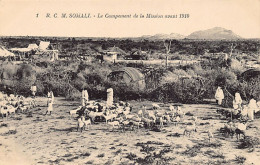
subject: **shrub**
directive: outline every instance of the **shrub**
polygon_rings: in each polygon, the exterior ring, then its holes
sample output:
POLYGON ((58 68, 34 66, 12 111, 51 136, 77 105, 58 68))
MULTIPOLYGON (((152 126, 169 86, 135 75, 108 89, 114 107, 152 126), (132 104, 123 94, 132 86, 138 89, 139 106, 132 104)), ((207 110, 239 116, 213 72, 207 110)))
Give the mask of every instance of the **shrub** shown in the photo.
POLYGON ((246 160, 247 159, 243 156, 237 156, 236 154, 235 162, 237 162, 239 164, 244 164, 246 160))
POLYGON ((254 147, 260 144, 260 139, 256 137, 254 137, 246 136, 241 142, 238 146, 239 149, 252 148, 256 148, 254 147))

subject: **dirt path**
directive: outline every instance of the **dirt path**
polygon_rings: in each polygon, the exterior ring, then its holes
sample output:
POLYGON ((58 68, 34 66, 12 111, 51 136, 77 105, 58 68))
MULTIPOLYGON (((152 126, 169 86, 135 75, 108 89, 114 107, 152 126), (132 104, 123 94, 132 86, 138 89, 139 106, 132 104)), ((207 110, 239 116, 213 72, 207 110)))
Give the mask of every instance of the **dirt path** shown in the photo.
MULTIPOLYGON (((46 109, 45 105, 46 100, 38 97, 37 102, 41 107, 33 109, 31 114, 19 114, 7 121, 1 121, 0 124, 6 123, 9 126, 15 126, 17 131, 16 134, 5 135, 0 136, 1 140, 0 145, 1 152, 0 157, 0 162, 5 162, 5 164, 35 164, 136 164, 219 164, 239 164, 235 160, 237 155, 246 158, 245 164, 255 163, 256 165, 260 160, 255 158, 260 158, 260 151, 257 147, 255 151, 250 153, 247 149, 237 149, 238 143, 235 138, 226 138, 218 133, 219 128, 223 126, 226 120, 220 120, 219 116, 216 112, 217 107, 214 105, 203 104, 189 105, 184 105, 182 110, 186 113, 189 112, 199 118, 199 124, 197 132, 188 137, 182 135, 186 124, 190 122, 191 116, 185 116, 184 120, 180 125, 176 126, 172 124, 166 126, 159 132, 149 130, 144 128, 134 131, 127 131, 124 133, 119 130, 110 131, 105 123, 101 123, 93 124, 90 129, 81 133, 76 131, 77 122, 75 118, 70 118, 68 112, 78 106, 79 102, 69 102, 65 101, 61 98, 56 98, 53 115, 44 116, 46 109), (214 134, 215 138, 209 143, 207 137, 207 130, 211 130, 214 134)), ((260 119, 256 119, 251 125, 253 128, 248 129, 248 135, 256 137, 260 137, 259 129, 260 119)), ((134 107, 134 111, 138 110, 142 104, 151 105, 151 102, 130 102, 134 107)), ((166 107, 167 105, 159 104, 166 107)))

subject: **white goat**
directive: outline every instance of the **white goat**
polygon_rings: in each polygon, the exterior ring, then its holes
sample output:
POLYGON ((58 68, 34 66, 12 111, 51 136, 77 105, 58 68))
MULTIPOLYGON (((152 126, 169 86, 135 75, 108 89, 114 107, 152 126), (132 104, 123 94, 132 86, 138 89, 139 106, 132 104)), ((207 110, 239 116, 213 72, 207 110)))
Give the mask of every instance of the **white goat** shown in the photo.
POLYGON ((82 115, 81 119, 84 124, 84 131, 87 126, 87 129, 89 129, 91 124, 91 120, 90 119, 86 120, 85 119, 84 115, 83 117, 82 115))
POLYGON ((69 111, 70 117, 71 119, 71 116, 76 115, 77 111, 81 109, 82 107, 83 106, 79 106, 77 109, 71 110, 69 111))
POLYGON ((153 109, 159 109, 160 107, 158 104, 154 103, 152 105, 153 109))
POLYGON ((84 123, 80 117, 78 120, 78 123, 77 132, 80 128, 81 133, 83 131, 84 123))
POLYGON ((0 113, 3 119, 4 115, 6 116, 6 120, 8 116, 8 110, 6 109, 3 108, 5 107, 0 107, 0 113))
MULTIPOLYGON (((118 126, 119 128, 120 124, 119 121, 114 121, 112 122, 108 122, 108 125, 112 126, 112 130, 114 130, 115 126, 118 126)), ((108 129, 109 131, 109 126, 108 129)))
POLYGON ((185 130, 184 131, 183 136, 187 134, 188 134, 190 138, 190 134, 193 132, 197 132, 195 123, 194 123, 191 125, 186 126, 185 130))

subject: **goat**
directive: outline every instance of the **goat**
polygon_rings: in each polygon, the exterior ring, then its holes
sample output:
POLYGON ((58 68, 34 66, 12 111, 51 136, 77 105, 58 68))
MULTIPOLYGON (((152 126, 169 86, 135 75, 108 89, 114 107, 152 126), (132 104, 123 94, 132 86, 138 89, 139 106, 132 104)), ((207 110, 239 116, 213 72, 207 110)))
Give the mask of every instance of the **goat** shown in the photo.
POLYGON ((80 128, 81 133, 83 131, 84 123, 82 120, 81 116, 79 119, 78 117, 78 123, 77 132, 80 128))
POLYGON ((142 117, 141 120, 142 122, 147 123, 145 124, 149 127, 147 128, 150 128, 151 124, 156 122, 153 121, 153 120, 146 118, 142 117))
POLYGON ((138 116, 143 117, 143 110, 140 110, 137 112, 138 116))
POLYGON ((108 115, 103 115, 104 119, 105 117, 106 125, 110 119, 110 121, 118 116, 116 115, 118 114, 110 114, 108 115))
POLYGON ((81 106, 80 105, 77 109, 71 110, 69 111, 70 117, 70 119, 72 115, 76 115, 78 111, 83 107, 81 106))
POLYGON ((15 114, 17 109, 18 109, 18 107, 16 108, 10 105, 11 106, 7 106, 7 110, 10 116, 10 114, 15 114))
POLYGON ((175 126, 176 126, 180 123, 180 119, 181 120, 179 116, 177 116, 174 120, 175 126))
POLYGON ((154 120, 156 120, 156 116, 155 116, 154 112, 150 111, 151 112, 147 112, 148 118, 154 120))
POLYGON ((6 109, 3 108, 5 107, 0 107, 0 113, 2 116, 3 119, 5 114, 6 118, 7 120, 8 114, 8 110, 6 109))
POLYGON ((247 124, 239 123, 236 128, 235 131, 237 139, 238 141, 240 138, 241 133, 244 137, 245 139, 245 131, 247 126, 245 125, 247 124))
POLYGON ((90 117, 92 121, 93 122, 94 122, 96 117, 103 117, 104 116, 103 112, 95 112, 91 111, 87 114, 88 116, 89 117, 90 117))
POLYGON ((230 135, 232 139, 235 132, 235 128, 236 129, 231 121, 230 123, 226 124, 225 123, 223 130, 224 128, 224 133, 225 137, 228 136, 229 137, 230 135))
POLYGON ((194 122, 192 125, 190 125, 186 126, 185 130, 184 131, 183 136, 187 134, 188 134, 190 138, 190 134, 194 131, 195 132, 197 132, 196 126, 194 122))
POLYGON ((192 116, 191 121, 192 119, 195 123, 196 124, 197 124, 198 118, 197 116, 192 116))
POLYGON ((160 107, 158 104, 154 103, 152 105, 153 109, 159 109, 160 107))
MULTIPOLYGON (((112 126, 112 130, 114 130, 115 126, 118 126, 119 128, 120 124, 119 121, 114 121, 112 122, 108 122, 108 125, 112 126)), ((109 131, 109 126, 108 129, 109 131)))
POLYGON ((91 124, 91 120, 90 119, 86 120, 85 119, 84 115, 83 117, 82 115, 81 119, 84 124, 83 128, 84 126, 84 131, 87 126, 87 129, 91 128, 89 127, 91 124))
MULTIPOLYGON (((137 128, 138 130, 141 125, 142 125, 141 122, 133 121, 129 122, 133 125, 132 126, 137 126, 137 128)), ((133 128, 135 127, 131 127, 133 128)))

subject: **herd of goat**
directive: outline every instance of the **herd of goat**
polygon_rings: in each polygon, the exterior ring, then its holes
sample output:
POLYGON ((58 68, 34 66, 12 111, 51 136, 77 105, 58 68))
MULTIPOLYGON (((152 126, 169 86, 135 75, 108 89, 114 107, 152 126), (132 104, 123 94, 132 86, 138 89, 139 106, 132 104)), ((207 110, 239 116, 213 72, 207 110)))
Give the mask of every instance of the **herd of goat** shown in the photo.
MULTIPOLYGON (((81 106, 76 109, 70 111, 70 115, 78 115, 78 126, 77 130, 82 132, 87 127, 89 128, 90 124, 98 120, 102 120, 106 122, 107 126, 113 130, 116 128, 121 129, 124 133, 126 129, 131 130, 136 128, 137 130, 141 127, 152 129, 157 128, 155 129, 160 129, 166 125, 172 123, 176 126, 181 122, 183 122, 185 114, 180 106, 176 106, 170 105, 167 110, 162 108, 157 104, 152 104, 152 110, 147 110, 145 105, 136 113, 132 113, 132 107, 128 103, 120 102, 115 104, 111 107, 106 107, 106 105, 98 102, 88 102, 87 106, 83 107, 81 106)), ((187 125, 184 129, 183 135, 187 135, 190 136, 192 132, 197 132, 198 118, 197 116, 192 116, 189 121, 189 125, 187 125)), ((213 134, 209 129, 208 134, 209 141, 212 137, 213 139, 213 134)))
POLYGON ((9 96, 0 92, 0 114, 4 119, 4 116, 7 120, 9 115, 14 115, 18 112, 24 112, 35 107, 36 107, 35 101, 33 98, 29 97, 26 98, 26 97, 19 95, 16 96, 12 94, 9 96))
MULTIPOLYGON (((111 127, 113 131, 116 128, 120 129, 124 132, 128 127, 129 130, 138 129, 142 127, 150 129, 155 128, 160 129, 166 125, 171 123, 177 126, 180 122, 184 123, 184 118, 185 114, 180 106, 174 106, 170 105, 166 110, 165 107, 161 107, 157 104, 152 104, 152 110, 147 110, 145 105, 136 112, 138 113, 131 113, 132 107, 127 103, 122 102, 116 103, 111 107, 106 107, 106 105, 100 102, 90 101, 87 105, 83 107, 81 106, 76 109, 69 111, 70 115, 77 115, 78 119, 77 123, 78 127, 77 130, 82 132, 85 128, 90 126, 94 122, 102 120, 106 122, 108 130, 111 127)), ((237 122, 228 122, 220 129, 225 136, 230 136, 237 135, 237 139, 240 139, 240 135, 245 135, 247 127, 247 123, 243 121, 237 122)), ((190 136, 192 132, 197 132, 198 122, 198 117, 193 115, 189 117, 189 118, 184 129, 183 136, 190 136)), ((210 128, 206 131, 209 141, 214 137, 213 132, 210 128)))
MULTIPOLYGON (((105 121, 108 128, 112 128, 113 131, 115 128, 122 129, 122 131, 138 129, 141 127, 144 127, 150 129, 160 129, 166 125, 172 123, 176 126, 181 122, 183 122, 185 114, 180 106, 175 106, 171 105, 165 109, 165 107, 161 107, 157 104, 152 104, 152 110, 147 110, 145 106, 141 107, 136 113, 132 113, 132 106, 128 103, 123 102, 115 103, 111 106, 107 107, 105 103, 93 101, 89 101, 86 106, 80 106, 76 109, 70 110, 70 117, 77 115, 77 130, 80 130, 81 132, 87 128, 89 129, 91 124, 100 121, 105 121)), ((35 107, 35 103, 34 99, 30 97, 26 98, 22 96, 6 95, 1 93, 0 108, 0 114, 4 119, 4 116, 7 120, 9 116, 18 112, 23 112, 31 109, 35 107)), ((236 134, 238 139, 240 138, 240 135, 245 135, 247 127, 247 122, 228 122, 220 130, 227 136, 232 136, 236 134)), ((183 134, 190 136, 192 132, 197 132, 198 120, 198 116, 190 116, 188 124, 186 123, 183 134)), ((209 140, 213 138, 213 134, 210 128, 207 132, 209 140)))

